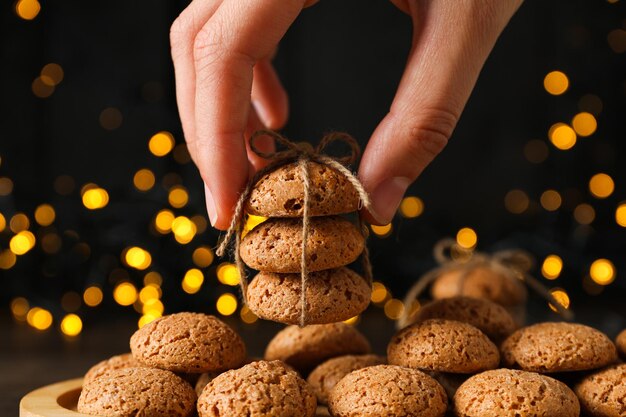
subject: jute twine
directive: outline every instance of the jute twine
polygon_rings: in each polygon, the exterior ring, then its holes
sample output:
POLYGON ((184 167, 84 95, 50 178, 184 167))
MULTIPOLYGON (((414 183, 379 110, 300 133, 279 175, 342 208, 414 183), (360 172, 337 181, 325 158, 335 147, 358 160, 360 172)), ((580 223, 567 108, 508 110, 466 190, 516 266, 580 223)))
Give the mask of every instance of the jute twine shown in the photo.
MULTIPOLYGON (((346 166, 355 162, 360 154, 360 148, 356 140, 346 133, 338 132, 330 133, 324 136, 315 149, 308 143, 297 143, 289 140, 278 133, 270 130, 259 130, 250 137, 250 147, 253 152, 269 161, 268 165, 257 172, 249 182, 237 202, 231 222, 227 232, 216 251, 218 256, 224 256, 234 236, 235 239, 234 254, 235 263, 240 275, 240 286, 245 304, 247 301, 248 282, 246 269, 239 252, 245 215, 245 205, 256 183, 265 175, 287 164, 296 162, 303 178, 303 201, 301 263, 301 306, 300 325, 304 326, 308 323, 306 289, 308 284, 309 274, 307 262, 307 244, 310 226, 310 203, 311 181, 308 166, 310 162, 316 162, 329 167, 344 175, 349 182, 353 185, 360 198, 358 209, 371 209, 371 203, 367 193, 358 179, 346 166), (277 145, 282 145, 286 150, 272 152, 262 152, 255 145, 256 140, 264 135, 275 139, 277 145), (332 142, 343 142, 349 146, 350 152, 346 157, 333 157, 323 154, 324 149, 332 142)), ((367 244, 360 257, 363 269, 364 277, 371 287, 372 279, 372 273, 367 244)), ((359 228, 365 238, 369 234, 359 215, 359 228)))
POLYGON ((521 250, 504 250, 489 254, 467 250, 459 249, 453 239, 448 238, 440 241, 434 247, 433 254, 440 266, 422 275, 410 289, 404 300, 405 309, 397 324, 397 328, 402 328, 410 324, 419 310, 412 308, 414 304, 431 283, 443 274, 452 271, 460 271, 460 276, 458 282, 459 294, 472 270, 480 266, 489 268, 512 279, 520 280, 551 304, 564 319, 573 320, 573 312, 562 306, 544 284, 528 273, 533 264, 532 256, 521 250), (454 248, 464 251, 464 260, 456 260, 447 254, 454 248))

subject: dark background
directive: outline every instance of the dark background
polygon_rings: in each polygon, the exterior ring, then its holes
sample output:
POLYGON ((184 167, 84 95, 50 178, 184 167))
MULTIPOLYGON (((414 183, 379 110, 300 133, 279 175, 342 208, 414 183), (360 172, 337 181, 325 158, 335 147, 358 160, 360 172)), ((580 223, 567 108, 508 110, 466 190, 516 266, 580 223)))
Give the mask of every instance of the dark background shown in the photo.
MULTIPOLYGON (((219 259, 205 270, 205 282, 199 294, 186 295, 179 286, 185 271, 195 266, 190 255, 198 245, 215 246, 219 234, 209 228, 187 245, 178 245, 170 235, 158 235, 151 225, 158 210, 169 208, 164 178, 183 184, 190 193, 189 205, 172 211, 181 216, 205 215, 201 180, 192 162, 178 163, 171 155, 158 159, 147 150, 150 137, 162 129, 173 133, 178 145, 184 143, 175 101, 174 76, 169 53, 169 26, 187 2, 159 0, 93 2, 44 0, 40 14, 32 21, 21 20, 10 1, 1 6, 0 97, 0 175, 13 181, 12 193, 0 197, 0 211, 7 221, 17 212, 26 213, 39 243, 9 269, 0 270, 0 318, 3 361, 15 355, 34 357, 28 379, 44 366, 46 352, 62 352, 62 357, 82 364, 119 351, 126 341, 102 345, 95 334, 119 328, 130 335, 140 315, 131 308, 117 305, 110 294, 120 277, 110 275, 117 267, 127 271, 122 277, 140 287, 143 275, 152 269, 162 274, 165 312, 193 310, 215 313, 215 299, 225 292, 236 293, 236 288, 220 284, 214 276, 219 259), (62 338, 57 326, 65 313, 60 301, 67 292, 81 293, 89 285, 101 286, 105 301, 95 309, 81 305, 75 312, 83 319, 83 334, 73 339, 62 338), (55 319, 49 330, 38 331, 11 317, 10 302, 16 297, 25 297, 31 306, 47 308, 55 319), (64 69, 64 78, 47 99, 34 96, 31 86, 44 66, 53 61, 64 69), (88 211, 81 203, 80 187, 93 182, 109 191, 110 203, 102 210, 88 211), (119 260, 123 249, 136 244, 152 253, 152 267, 142 272, 129 269, 119 260), (133 188, 133 174, 140 168, 150 168, 158 179, 154 188, 144 193, 133 188), (57 214, 53 226, 38 227, 32 218, 36 206, 51 203, 57 214), (50 255, 40 249, 39 239, 47 233, 57 233, 63 241, 59 252, 50 255), (107 107, 119 110, 121 125, 111 130, 102 126, 101 115, 107 107), (62 175, 71 177, 75 185, 67 196, 55 191, 54 182, 62 175)), ((372 236, 369 243, 376 277, 399 299, 418 277, 436 265, 431 254, 435 242, 469 226, 478 234, 478 249, 486 252, 520 247, 534 254, 539 265, 548 254, 558 254, 565 264, 559 279, 547 282, 536 268, 533 273, 548 286, 565 288, 580 320, 598 326, 613 336, 626 325, 626 230, 615 222, 615 209, 626 197, 625 132, 626 86, 626 5, 624 1, 526 1, 505 31, 486 64, 449 146, 409 190, 424 201, 424 214, 411 220, 397 215, 389 237, 372 236), (599 128, 566 152, 553 147, 548 138, 548 129, 556 122, 568 123, 578 111, 594 112, 599 128), (582 285, 592 261, 606 257, 615 264, 616 280, 608 286, 582 285), (599 171, 611 175, 616 189, 608 199, 596 199, 588 191, 588 180, 599 171), (565 94, 553 97, 542 88, 545 75, 554 69, 566 73, 571 85, 565 94), (508 211, 503 200, 512 189, 522 190, 529 199, 528 208, 518 215, 508 211), (564 201, 554 213, 543 209, 538 199, 546 189, 558 190, 564 201), (539 163, 530 162, 523 151, 531 139, 543 143, 548 155, 539 163), (589 225, 579 224, 572 212, 581 202, 593 206, 596 219, 589 225), (601 109, 580 98, 590 93, 600 99, 601 109), (608 34, 617 30, 616 41, 609 45, 608 34)), ((352 133, 363 145, 391 104, 410 46, 411 21, 386 1, 326 0, 303 12, 281 43, 274 63, 291 98, 291 116, 283 133, 290 138, 315 142, 326 132, 337 129, 352 133)), ((372 307, 360 326, 374 335, 380 327, 391 333, 393 323, 385 318, 380 308, 372 307)), ((531 297, 531 317, 554 318, 541 298, 531 297)), ((255 328, 276 329, 266 324, 243 325, 236 314, 227 320, 252 335, 255 328)), ((13 235, 8 225, 0 235, 0 252, 6 250, 13 235)), ((55 380, 54 371, 34 381, 55 380)))

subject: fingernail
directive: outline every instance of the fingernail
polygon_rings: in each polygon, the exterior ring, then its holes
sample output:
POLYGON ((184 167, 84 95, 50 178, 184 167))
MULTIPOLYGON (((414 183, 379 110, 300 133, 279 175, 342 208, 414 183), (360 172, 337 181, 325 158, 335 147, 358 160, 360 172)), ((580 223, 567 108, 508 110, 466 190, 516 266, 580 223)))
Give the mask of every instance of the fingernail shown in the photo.
POLYGON ((271 122, 269 113, 266 109, 260 102, 256 100, 252 100, 252 105, 254 108, 259 118, 265 127, 270 127, 270 122, 271 122))
POLYGON ((371 195, 372 199, 374 212, 371 213, 374 218, 381 224, 386 224, 390 222, 398 208, 402 198, 411 183, 410 179, 406 177, 394 177, 381 182, 371 195))
POLYGON ((204 187, 205 193, 206 207, 210 222, 212 226, 215 226, 218 218, 217 212, 214 200, 211 192, 205 183, 204 187))

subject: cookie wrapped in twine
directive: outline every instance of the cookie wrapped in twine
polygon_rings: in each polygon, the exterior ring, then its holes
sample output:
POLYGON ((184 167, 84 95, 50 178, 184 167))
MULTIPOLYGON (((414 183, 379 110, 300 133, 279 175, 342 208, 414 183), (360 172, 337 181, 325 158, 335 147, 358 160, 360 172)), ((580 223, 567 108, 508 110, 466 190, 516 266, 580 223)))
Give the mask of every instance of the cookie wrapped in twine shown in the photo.
MULTIPOLYGON (((304 327, 307 323, 307 312, 306 288, 308 283, 309 273, 306 260, 310 218, 309 212, 311 184, 308 163, 315 162, 329 167, 344 175, 348 181, 352 184, 360 197, 359 209, 371 210, 371 203, 367 193, 358 179, 346 166, 356 161, 360 154, 360 148, 355 139, 346 133, 338 132, 330 133, 324 136, 316 148, 305 142, 296 143, 289 140, 278 133, 270 130, 258 130, 250 138, 250 149, 259 156, 269 160, 269 164, 257 172, 249 182, 240 197, 235 207, 234 214, 226 234, 216 250, 218 257, 224 255, 234 235, 235 238, 234 258, 240 277, 240 285, 244 301, 247 302, 247 290, 248 284, 245 266, 240 256, 239 249, 241 242, 245 213, 244 207, 256 183, 266 174, 286 164, 297 162, 303 181, 304 196, 303 200, 301 266, 301 308, 300 325, 304 327), (271 152, 262 152, 255 145, 255 141, 261 136, 268 136, 287 149, 281 151, 271 152), (349 155, 342 157, 332 157, 322 153, 331 142, 342 142, 348 145, 350 149, 349 155)), ((361 255, 364 277, 371 286, 372 280, 372 274, 367 245, 361 255)), ((367 237, 367 229, 359 215, 359 225, 362 234, 367 237)))
POLYGON ((527 253, 521 250, 504 250, 489 254, 464 250, 464 254, 469 256, 469 260, 457 261, 446 254, 457 244, 453 239, 448 238, 438 241, 433 250, 433 255, 440 266, 424 274, 409 290, 404 300, 405 310, 397 322, 397 328, 401 329, 410 324, 419 311, 412 308, 413 304, 429 286, 433 282, 444 273, 454 270, 461 270, 458 286, 462 288, 470 272, 478 266, 485 266, 501 274, 521 281, 549 302, 565 320, 573 320, 573 312, 562 306, 555 298, 548 288, 538 280, 528 273, 533 263, 532 257, 527 253))

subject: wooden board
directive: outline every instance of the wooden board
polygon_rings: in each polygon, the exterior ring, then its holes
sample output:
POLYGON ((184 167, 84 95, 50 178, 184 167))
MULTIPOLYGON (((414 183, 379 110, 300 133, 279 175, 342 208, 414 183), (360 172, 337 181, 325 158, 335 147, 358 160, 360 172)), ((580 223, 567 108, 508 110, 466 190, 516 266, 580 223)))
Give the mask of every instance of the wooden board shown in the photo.
POLYGON ((57 383, 40 388, 31 392, 22 398, 20 405, 20 417, 93 417, 76 411, 77 402, 81 391, 83 379, 78 378, 57 383))

